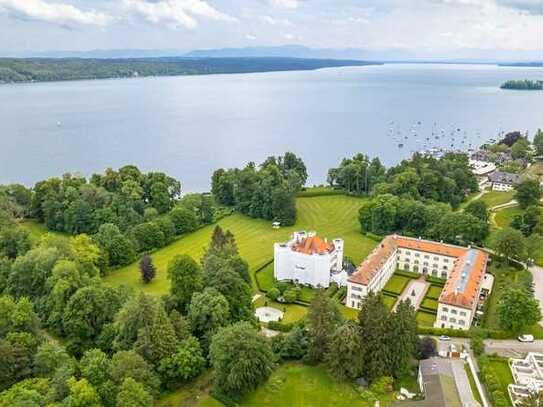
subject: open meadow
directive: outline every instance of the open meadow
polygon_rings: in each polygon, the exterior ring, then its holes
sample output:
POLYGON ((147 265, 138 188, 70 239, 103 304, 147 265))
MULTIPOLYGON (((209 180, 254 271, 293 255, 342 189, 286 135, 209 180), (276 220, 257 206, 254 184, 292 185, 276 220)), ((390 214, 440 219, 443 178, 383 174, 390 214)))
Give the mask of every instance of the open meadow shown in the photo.
MULTIPOLYGON (((345 255, 351 258, 356 263, 361 262, 378 242, 361 235, 358 219, 358 211, 365 199, 338 195, 331 196, 305 197, 297 198, 298 219, 296 225, 275 230, 271 226, 270 222, 237 214, 226 217, 218 223, 222 228, 230 230, 234 235, 241 255, 249 264, 252 275, 259 268, 273 259, 273 243, 288 240, 294 230, 313 230, 323 237, 331 238, 342 237, 345 241, 345 255)), ((105 279, 106 283, 113 285, 123 284, 155 294, 166 294, 169 288, 166 270, 169 261, 178 254, 189 254, 199 262, 210 240, 214 224, 181 237, 168 246, 156 251, 151 255, 158 274, 154 281, 146 286, 141 283, 137 262, 123 268, 113 271, 105 279)))

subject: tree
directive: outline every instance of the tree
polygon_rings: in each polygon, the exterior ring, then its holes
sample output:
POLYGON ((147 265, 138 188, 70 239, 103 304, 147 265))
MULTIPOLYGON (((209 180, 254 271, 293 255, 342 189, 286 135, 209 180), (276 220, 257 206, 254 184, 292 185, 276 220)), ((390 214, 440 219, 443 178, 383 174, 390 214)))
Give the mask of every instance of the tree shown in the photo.
POLYGON ((529 238, 525 239, 526 252, 527 254, 528 259, 535 259, 537 255, 543 248, 543 237, 537 233, 533 233, 529 238))
POLYGON ((75 360, 68 354, 64 348, 57 344, 47 342, 39 346, 33 360, 33 367, 34 375, 38 377, 52 377, 57 369, 65 365, 75 365, 75 360))
POLYGON ((381 377, 390 375, 391 371, 390 366, 391 365, 389 357, 388 330, 389 311, 383 303, 381 294, 376 294, 370 291, 368 295, 363 299, 358 318, 359 320, 361 336, 361 342, 363 346, 362 368, 365 377, 371 382, 381 377))
POLYGON ((503 329, 511 330, 515 333, 519 333, 524 329, 538 322, 541 318, 541 313, 539 307, 539 303, 527 290, 516 288, 506 288, 501 297, 501 300, 498 306, 498 313, 500 320, 500 324, 503 329))
POLYGON ((291 192, 282 187, 278 187, 273 190, 272 195, 272 206, 273 220, 280 222, 284 226, 290 226, 296 224, 296 215, 297 217, 295 195, 291 192))
POLYGON ((0 406, 39 406, 46 405, 48 401, 48 397, 47 396, 49 388, 49 383, 47 379, 41 378, 33 378, 21 381, 15 384, 0 394, 0 406))
POLYGON ((511 154, 512 158, 517 159, 523 159, 527 158, 529 154, 529 150, 530 146, 528 140, 523 137, 519 139, 512 145, 511 150, 511 154))
POLYGON ((537 155, 541 156, 542 154, 543 156, 543 130, 539 129, 534 137, 533 144, 536 150, 537 155))
POLYGON ((318 363, 324 360, 325 355, 330 351, 332 336, 342 318, 336 305, 322 290, 319 290, 313 299, 311 303, 307 318, 307 325, 309 340, 310 340, 307 358, 311 363, 318 363))
POLYGON ((266 381, 274 369, 274 356, 268 340, 262 336, 247 322, 239 322, 230 326, 223 328, 213 337, 210 349, 210 359, 215 372, 215 380, 214 384, 215 390, 233 399, 239 399, 266 381))
POLYGON ((388 332, 389 358, 391 368, 391 372, 396 377, 400 377, 409 372, 410 364, 411 359, 415 356, 418 342, 416 314, 414 309, 409 299, 405 301, 400 301, 396 307, 395 311, 391 316, 388 325, 388 332))
POLYGON ((304 327, 297 324, 292 330, 285 335, 281 335, 277 336, 272 339, 272 349, 281 359, 286 360, 294 359, 297 360, 302 359, 307 355, 309 344, 309 339, 308 334, 304 327))
POLYGON ((151 257, 147 254, 145 254, 142 258, 139 265, 142 281, 146 284, 150 283, 155 277, 156 275, 156 270, 152 262, 152 261, 151 257))
POLYGON ((525 236, 531 235, 534 229, 539 222, 541 218, 542 211, 539 206, 528 206, 524 212, 514 217, 511 223, 511 226, 516 229, 521 231, 525 236))
POLYGON ((145 222, 147 223, 142 223, 135 226, 130 230, 130 234, 133 239, 137 244, 139 251, 148 251, 165 246, 165 236, 159 226, 154 222, 145 222))
POLYGON ((359 327, 352 321, 347 321, 336 329, 333 333, 330 340, 330 344, 328 351, 325 355, 325 360, 327 368, 334 376, 340 380, 353 380, 359 377, 362 370, 361 361, 363 348, 360 339, 359 327))
POLYGON ((160 360, 173 354, 178 344, 177 336, 171 323, 167 315, 161 302, 157 308, 151 324, 143 326, 139 329, 137 339, 133 348, 147 360, 154 364, 158 363, 160 360))
POLYGON ((529 206, 534 205, 538 205, 539 201, 541 197, 541 189, 537 180, 530 180, 532 179, 521 182, 517 187, 513 198, 519 203, 519 205, 522 209, 526 209, 529 206))
POLYGON ((177 384, 181 381, 188 381, 199 375, 205 366, 206 361, 203 355, 201 347, 196 337, 190 336, 179 344, 174 354, 161 360, 158 367, 158 371, 166 383, 171 386, 177 384))
POLYGON ((135 249, 131 241, 122 234, 117 226, 113 224, 107 223, 102 225, 101 225, 97 233, 97 234, 92 237, 107 254, 109 261, 109 265, 113 266, 118 265, 125 265, 131 263, 135 256, 135 249))
POLYGON ((80 361, 81 376, 89 381, 94 386, 99 386, 105 383, 109 378, 109 370, 111 366, 111 361, 105 353, 98 349, 90 349, 84 353, 80 361))
POLYGON ((418 347, 418 353, 419 359, 427 359, 437 354, 435 338, 434 340, 432 337, 426 336, 421 339, 420 339, 418 347))
POLYGON ((183 341, 189 337, 191 333, 190 324, 186 317, 182 315, 175 309, 170 312, 169 317, 173 327, 176 335, 179 341, 183 341))
POLYGON ((525 258, 526 254, 525 240, 521 232, 509 227, 497 231, 494 236, 492 243, 492 247, 498 255, 505 259, 513 258, 521 260, 525 258))
POLYGON ((181 313, 185 313, 189 303, 194 293, 202 290, 202 271, 200 266, 188 255, 178 255, 171 260, 168 265, 167 274, 170 281, 170 297, 168 301, 171 304, 181 313))
POLYGON ((194 211, 184 207, 175 207, 169 214, 169 216, 174 225, 176 232, 178 235, 190 232, 196 229, 198 225, 198 220, 194 211))
POLYGON ((73 377, 68 380, 69 394, 62 404, 64 407, 101 407, 102 405, 99 395, 91 384, 85 379, 78 380, 73 377))
POLYGON ((275 287, 270 288, 266 294, 267 297, 274 301, 281 295, 280 291, 275 287))
POLYGON ((144 386, 136 381, 132 378, 128 376, 123 382, 117 395, 116 402, 116 407, 152 407, 154 404, 153 397, 146 391, 144 386))
POLYGON ((140 355, 132 351, 121 351, 114 354, 111 360, 111 366, 109 372, 110 377, 114 383, 120 386, 126 378, 131 378, 144 385, 145 389, 154 396, 158 395, 158 391, 160 386, 160 382, 153 370, 152 366, 147 363, 140 355))
POLYGON ((487 204, 483 201, 478 199, 471 202, 465 207, 464 212, 468 213, 475 217, 484 222, 488 222, 489 216, 488 208, 487 204))
POLYGON ((29 233, 24 229, 15 225, 15 227, 0 228, 0 256, 2 254, 8 258, 13 259, 21 255, 23 255, 31 249, 31 243, 29 233))
POLYGON ((188 309, 188 318, 192 327, 192 331, 202 342, 206 351, 212 336, 217 332, 220 327, 227 325, 230 321, 230 317, 229 304, 225 297, 214 288, 208 287, 202 292, 194 293, 188 309))

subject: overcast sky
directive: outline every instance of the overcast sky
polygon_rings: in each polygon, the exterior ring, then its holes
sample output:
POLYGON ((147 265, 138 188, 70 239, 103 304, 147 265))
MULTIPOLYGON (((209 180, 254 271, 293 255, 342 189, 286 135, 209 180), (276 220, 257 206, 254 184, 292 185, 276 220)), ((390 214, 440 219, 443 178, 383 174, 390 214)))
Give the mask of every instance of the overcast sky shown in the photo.
POLYGON ((529 53, 534 56, 543 50, 543 0, 93 0, 0 0, 0 52, 59 50, 118 49, 122 48, 183 49, 230 47, 265 45, 300 44, 315 47, 389 49, 406 49, 421 55, 434 55, 453 56, 463 54, 467 50, 529 53))

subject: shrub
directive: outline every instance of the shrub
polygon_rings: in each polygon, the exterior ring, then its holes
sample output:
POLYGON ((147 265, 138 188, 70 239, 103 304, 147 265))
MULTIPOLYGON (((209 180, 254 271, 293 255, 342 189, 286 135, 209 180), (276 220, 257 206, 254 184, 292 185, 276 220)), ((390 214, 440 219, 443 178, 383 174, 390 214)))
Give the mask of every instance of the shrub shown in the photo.
POLYGON ((299 294, 298 290, 295 289, 297 288, 288 288, 283 294, 283 298, 285 303, 291 303, 295 302, 298 298, 299 294))
POLYGON ((268 327, 269 329, 281 332, 287 332, 291 331, 295 324, 291 323, 285 323, 273 321, 269 321, 271 322, 268 322, 268 327))
POLYGON ((278 288, 274 287, 270 288, 266 294, 267 297, 274 301, 278 300, 277 299, 280 295, 281 294, 278 288))

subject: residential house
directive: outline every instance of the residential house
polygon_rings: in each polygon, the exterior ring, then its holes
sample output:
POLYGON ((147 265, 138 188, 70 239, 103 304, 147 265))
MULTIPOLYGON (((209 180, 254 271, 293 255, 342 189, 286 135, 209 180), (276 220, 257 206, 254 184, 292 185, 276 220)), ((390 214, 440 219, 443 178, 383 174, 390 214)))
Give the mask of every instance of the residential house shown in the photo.
POLYGON ((492 191, 500 191, 504 192, 512 190, 521 182, 521 177, 517 174, 509 173, 498 171, 489 174, 489 180, 492 186, 492 191))

